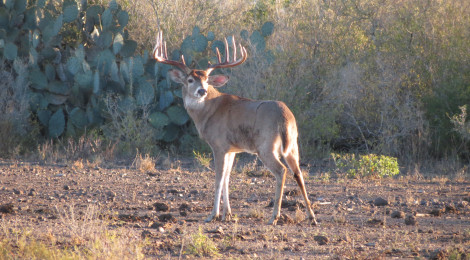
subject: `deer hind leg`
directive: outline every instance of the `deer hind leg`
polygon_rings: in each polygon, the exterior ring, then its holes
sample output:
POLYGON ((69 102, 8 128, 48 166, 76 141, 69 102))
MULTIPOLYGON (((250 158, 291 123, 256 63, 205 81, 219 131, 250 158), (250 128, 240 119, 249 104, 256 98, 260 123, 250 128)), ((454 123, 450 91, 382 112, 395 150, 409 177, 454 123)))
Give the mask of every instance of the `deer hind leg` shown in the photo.
POLYGON ((225 155, 224 160, 224 175, 222 192, 223 196, 223 204, 224 206, 222 216, 222 221, 228 220, 228 222, 231 218, 231 210, 229 200, 229 183, 230 175, 233 165, 234 159, 236 154, 234 153, 229 153, 225 155))
POLYGON ((289 167, 292 171, 294 175, 294 177, 299 187, 306 204, 307 212, 307 213, 312 225, 316 225, 318 224, 315 217, 314 213, 311 207, 311 204, 308 198, 304 182, 302 173, 299 166, 299 162, 298 149, 296 145, 288 154, 284 156, 284 158, 287 163, 289 167))
POLYGON ((278 219, 280 215, 282 200, 283 191, 286 177, 286 173, 287 169, 281 162, 276 154, 271 153, 264 155, 260 155, 260 159, 264 164, 274 175, 276 179, 276 188, 274 200, 273 214, 271 218, 267 223, 271 225, 276 225, 278 219))

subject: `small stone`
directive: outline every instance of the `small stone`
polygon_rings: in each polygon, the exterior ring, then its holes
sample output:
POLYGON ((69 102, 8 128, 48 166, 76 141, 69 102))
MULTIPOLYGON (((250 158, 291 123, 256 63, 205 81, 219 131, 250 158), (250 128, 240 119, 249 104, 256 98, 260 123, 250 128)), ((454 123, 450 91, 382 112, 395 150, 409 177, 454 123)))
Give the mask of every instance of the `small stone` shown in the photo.
POLYGON ((13 193, 17 195, 23 195, 23 191, 15 188, 14 190, 13 188, 13 193))
POLYGON ((177 221, 177 220, 172 214, 168 213, 167 214, 163 214, 158 217, 161 222, 171 222, 176 223, 177 221))
POLYGON ((409 215, 407 216, 406 216, 405 220, 405 224, 408 225, 413 225, 413 226, 417 224, 417 221, 415 216, 413 215, 409 215))
POLYGON ((402 211, 395 211, 391 213, 391 218, 399 218, 397 219, 405 218, 405 213, 402 211))
POLYGON ((70 186, 68 185, 64 185, 63 188, 65 190, 70 190, 70 186))
POLYGON ((468 206, 469 202, 467 201, 462 201, 458 203, 457 206, 457 207, 462 208, 466 208, 468 206))
POLYGON ((218 226, 218 227, 212 230, 208 230, 207 233, 214 233, 219 234, 223 234, 226 232, 224 232, 222 227, 220 226, 218 226))
POLYGON ((35 190, 33 189, 31 189, 28 194, 28 196, 36 196, 37 194, 35 190))
POLYGON ((319 236, 314 236, 314 240, 320 245, 324 245, 328 244, 329 240, 326 236, 317 235, 319 236))
POLYGON ((432 211, 428 214, 435 216, 440 216, 445 212, 445 208, 439 208, 431 210, 432 211))
POLYGON ((431 253, 429 258, 432 259, 437 259, 435 260, 442 259, 448 259, 448 252, 444 249, 437 249, 432 252, 431 253))
POLYGON ((153 204, 153 205, 155 209, 155 211, 160 212, 165 212, 169 210, 170 208, 170 206, 166 203, 161 202, 157 202, 153 204))
POLYGON ((12 203, 8 203, 6 204, 0 205, 0 212, 3 213, 13 213, 15 212, 14 205, 12 203))
POLYGON ((292 218, 285 214, 281 214, 281 215, 278 220, 277 224, 279 225, 290 224, 294 224, 295 222, 292 218))
POLYGON ((384 225, 384 221, 379 219, 373 218, 375 219, 371 219, 367 221, 368 224, 374 226, 382 226, 384 225))
POLYGON ((447 204, 445 207, 445 213, 458 213, 458 212, 455 206, 451 204, 447 204))
POLYGON ((143 230, 145 231, 142 231, 141 235, 142 239, 144 239, 148 237, 151 237, 152 235, 153 234, 149 231, 147 230, 143 230))
POLYGON ((376 198, 374 201, 374 205, 377 206, 384 206, 389 205, 389 202, 386 200, 380 197, 376 198))
POLYGON ((148 227, 153 229, 157 229, 162 226, 163 226, 163 224, 158 222, 150 222, 148 226, 148 227))

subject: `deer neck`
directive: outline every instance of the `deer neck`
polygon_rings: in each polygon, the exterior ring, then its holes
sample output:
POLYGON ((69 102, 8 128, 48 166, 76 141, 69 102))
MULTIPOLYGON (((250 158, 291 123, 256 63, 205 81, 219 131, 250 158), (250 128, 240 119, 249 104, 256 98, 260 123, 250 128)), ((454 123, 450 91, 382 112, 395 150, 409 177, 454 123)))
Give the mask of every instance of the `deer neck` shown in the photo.
POLYGON ((218 110, 219 104, 222 101, 220 97, 224 95, 211 86, 209 86, 206 97, 202 100, 197 100, 190 98, 183 92, 183 97, 184 105, 189 115, 192 119, 201 137, 203 136, 202 132, 205 127, 207 120, 218 110))

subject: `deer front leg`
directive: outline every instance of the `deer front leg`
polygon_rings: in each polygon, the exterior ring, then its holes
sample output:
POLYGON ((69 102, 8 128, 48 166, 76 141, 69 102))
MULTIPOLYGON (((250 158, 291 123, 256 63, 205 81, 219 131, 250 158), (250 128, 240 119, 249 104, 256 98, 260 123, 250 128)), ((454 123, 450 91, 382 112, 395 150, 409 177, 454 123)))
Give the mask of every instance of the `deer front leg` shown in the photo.
POLYGON ((224 161, 224 157, 227 155, 220 153, 218 153, 213 150, 214 157, 215 171, 215 185, 214 204, 212 212, 205 220, 205 222, 209 222, 219 217, 220 207, 220 202, 222 191, 225 171, 224 170, 224 166, 225 162, 224 161))
POLYGON ((224 206, 221 220, 223 221, 227 220, 228 222, 231 218, 231 210, 229 200, 229 183, 230 175, 233 165, 234 159, 236 154, 234 153, 227 153, 224 158, 224 171, 223 176, 224 174, 223 187, 223 202, 224 206))

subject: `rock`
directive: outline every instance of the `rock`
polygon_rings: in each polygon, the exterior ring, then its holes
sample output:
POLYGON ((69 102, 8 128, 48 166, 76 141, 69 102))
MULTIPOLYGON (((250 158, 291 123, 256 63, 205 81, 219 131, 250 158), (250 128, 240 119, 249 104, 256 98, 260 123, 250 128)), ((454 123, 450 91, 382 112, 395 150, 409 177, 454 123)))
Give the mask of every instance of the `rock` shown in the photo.
POLYGON ((167 203, 159 202, 154 203, 153 205, 155 209, 155 211, 160 212, 164 212, 169 211, 170 207, 167 203))
MULTIPOLYGON (((289 200, 283 199, 281 203, 281 208, 295 208, 293 209, 301 208, 305 208, 304 204, 302 202, 295 200, 289 200)), ((274 200, 271 200, 267 207, 267 208, 275 206, 274 205, 274 200)))
POLYGON ((107 198, 113 200, 114 200, 116 196, 117 196, 115 192, 111 191, 107 191, 106 194, 107 198))
POLYGON ((174 189, 170 189, 166 191, 171 194, 176 194, 180 193, 178 190, 174 189))
POLYGON ((295 222, 292 218, 285 214, 281 214, 281 215, 278 220, 277 224, 279 225, 288 224, 294 224, 295 222))
POLYGON ((14 187, 13 192, 14 194, 19 195, 23 195, 23 191, 15 188, 14 187))
POLYGON ((150 228, 154 229, 158 229, 158 228, 163 226, 163 224, 158 222, 150 222, 148 226, 150 228))
POLYGON ((397 219, 405 218, 405 213, 402 211, 395 211, 391 213, 391 218, 399 218, 397 219))
POLYGON ((36 196, 37 194, 35 190, 33 189, 31 189, 28 194, 28 196, 36 196))
POLYGON ((455 206, 451 204, 447 204, 445 207, 445 213, 452 213, 457 214, 458 212, 455 206))
POLYGON ((380 197, 376 198, 374 201, 374 205, 377 206, 384 206, 389 205, 389 202, 387 200, 380 197))
POLYGON ((438 260, 443 259, 448 259, 448 252, 444 249, 437 249, 430 253, 430 254, 429 258, 432 259, 438 260))
POLYGON ((224 232, 222 227, 220 226, 217 227, 217 228, 210 230, 207 231, 207 233, 214 233, 219 234, 223 234, 226 232, 224 232))
POLYGON ((415 216, 413 215, 409 215, 407 216, 406 216, 405 220, 405 224, 407 225, 411 225, 413 226, 417 224, 417 220, 415 216))
POLYGON ((370 225, 377 226, 382 226, 384 225, 384 221, 379 219, 373 218, 375 219, 371 219, 366 222, 370 225))
POLYGON ((299 190, 295 189, 296 190, 285 191, 284 194, 286 196, 299 196, 301 195, 299 190))
POLYGON ((457 207, 462 208, 466 208, 469 204, 469 202, 464 200, 460 202, 457 204, 457 207))
POLYGON ((320 245, 324 245, 328 244, 329 240, 326 236, 318 235, 316 236, 314 236, 314 240, 320 245))
POLYGON ((10 214, 15 212, 14 205, 12 203, 8 203, 6 204, 0 205, 0 213, 3 213, 10 214))
POLYGON ((428 214, 435 216, 440 216, 445 212, 445 208, 438 208, 431 210, 432 211, 428 214))
POLYGON ((142 230, 141 237, 142 239, 149 238, 147 237, 152 237, 152 233, 150 231, 146 230, 144 230, 143 232, 142 230))
POLYGON ((170 213, 166 213, 168 214, 163 214, 158 217, 161 222, 171 222, 176 223, 177 221, 177 219, 170 213))
POLYGON ((186 211, 190 212, 192 211, 192 207, 187 203, 182 203, 179 208, 179 211, 186 211))

